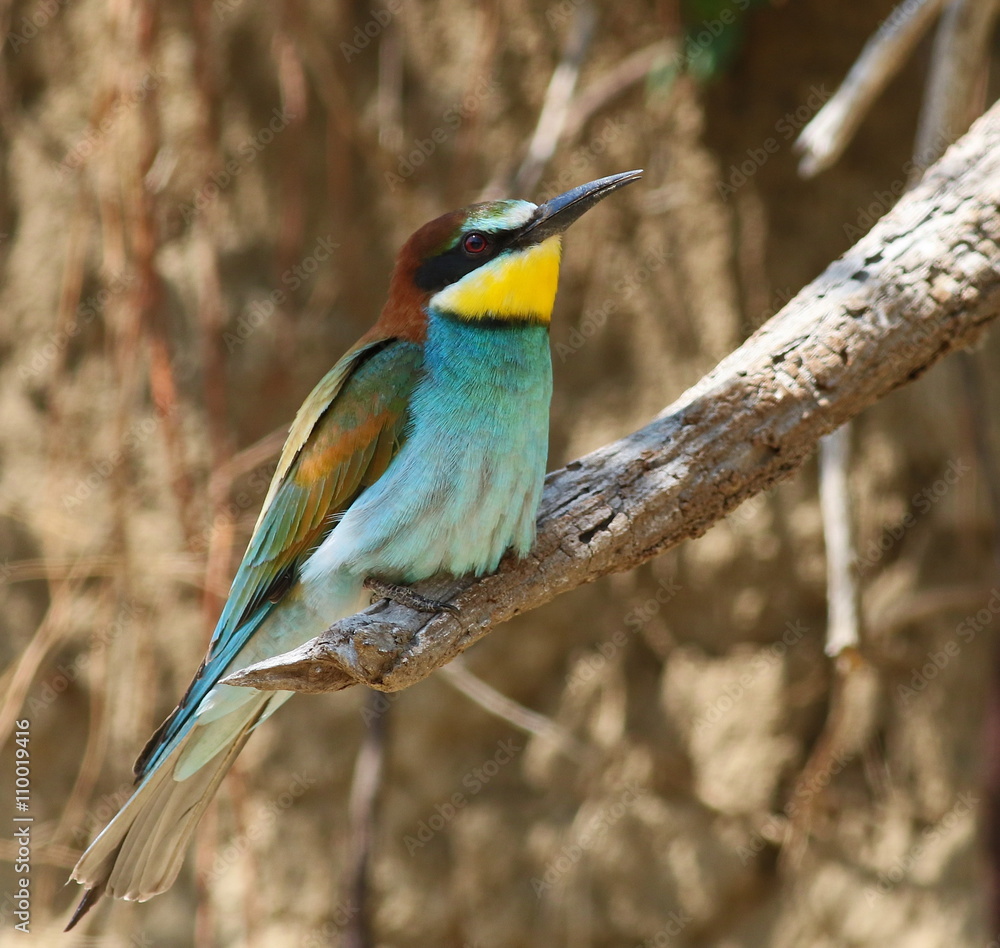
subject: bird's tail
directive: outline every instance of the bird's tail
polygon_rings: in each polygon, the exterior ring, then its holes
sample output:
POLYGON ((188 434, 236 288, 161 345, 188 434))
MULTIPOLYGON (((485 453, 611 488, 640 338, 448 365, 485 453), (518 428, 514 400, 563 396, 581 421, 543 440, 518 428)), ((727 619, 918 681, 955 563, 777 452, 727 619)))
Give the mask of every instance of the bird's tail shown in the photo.
POLYGON ((141 782, 122 809, 79 859, 70 878, 88 887, 66 929, 71 929, 103 893, 127 900, 145 901, 169 888, 179 873, 191 835, 220 784, 257 723, 286 698, 288 693, 251 693, 253 697, 225 715, 207 724, 194 725, 175 747, 141 782), (178 779, 177 765, 185 756, 202 755, 206 746, 219 749, 192 773, 185 767, 184 779, 178 779))

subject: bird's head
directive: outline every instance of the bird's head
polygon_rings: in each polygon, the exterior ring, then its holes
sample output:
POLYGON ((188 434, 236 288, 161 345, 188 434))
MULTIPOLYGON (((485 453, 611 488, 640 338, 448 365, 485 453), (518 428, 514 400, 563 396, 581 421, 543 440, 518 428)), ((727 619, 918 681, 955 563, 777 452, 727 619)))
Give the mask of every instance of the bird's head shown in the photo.
POLYGON ((399 253, 382 322, 394 322, 422 335, 426 312, 431 310, 459 320, 495 324, 548 324, 557 288, 562 232, 589 209, 613 191, 639 178, 643 172, 636 170, 599 179, 573 189, 538 205, 520 199, 479 203, 444 215, 423 226, 408 240, 399 253))

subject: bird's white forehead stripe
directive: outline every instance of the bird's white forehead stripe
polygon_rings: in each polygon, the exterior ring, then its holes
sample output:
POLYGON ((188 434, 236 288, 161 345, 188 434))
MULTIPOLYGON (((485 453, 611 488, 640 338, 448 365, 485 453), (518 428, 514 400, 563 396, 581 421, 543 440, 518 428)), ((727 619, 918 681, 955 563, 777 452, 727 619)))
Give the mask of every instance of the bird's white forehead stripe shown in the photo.
POLYGON ((524 201, 504 202, 503 210, 498 210, 495 205, 483 212, 471 215, 466 221, 463 230, 480 229, 489 232, 513 229, 524 225, 531 219, 537 207, 534 203, 524 201))

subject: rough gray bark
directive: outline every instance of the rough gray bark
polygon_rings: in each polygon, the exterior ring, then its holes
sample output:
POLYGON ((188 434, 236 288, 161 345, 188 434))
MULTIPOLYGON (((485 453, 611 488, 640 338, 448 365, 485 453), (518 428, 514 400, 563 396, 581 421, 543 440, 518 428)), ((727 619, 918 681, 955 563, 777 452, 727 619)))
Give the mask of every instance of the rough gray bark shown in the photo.
POLYGON ((506 559, 495 576, 436 580, 418 586, 425 595, 454 602, 459 613, 428 616, 385 601, 333 625, 327 632, 294 651, 232 675, 227 682, 259 688, 315 692, 338 690, 356 683, 394 692, 421 680, 508 619, 607 573, 629 569, 686 539, 699 536, 745 500, 792 474, 816 448, 819 439, 898 387, 914 379, 949 352, 974 342, 1000 307, 1000 108, 989 111, 873 229, 722 363, 647 426, 550 474, 541 506, 536 546, 525 560, 506 559))

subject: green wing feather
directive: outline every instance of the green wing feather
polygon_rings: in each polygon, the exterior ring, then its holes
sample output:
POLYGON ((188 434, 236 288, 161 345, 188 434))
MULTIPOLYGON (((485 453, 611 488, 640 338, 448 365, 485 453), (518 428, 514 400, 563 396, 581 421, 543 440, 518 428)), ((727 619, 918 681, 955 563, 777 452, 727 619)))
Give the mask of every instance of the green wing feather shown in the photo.
POLYGON ((274 596, 276 584, 318 546, 333 527, 338 514, 344 511, 363 488, 380 478, 405 437, 408 401, 422 364, 421 346, 397 340, 372 343, 345 357, 319 383, 302 406, 292 426, 253 535, 234 582, 212 643, 225 640, 261 603, 274 596))
POLYGON ((276 603, 291 586, 297 568, 334 528, 338 518, 361 492, 383 474, 405 438, 410 397, 423 365, 422 347, 416 343, 395 339, 374 341, 347 354, 316 386, 300 409, 292 426, 260 515, 202 665, 177 708, 152 737, 134 766, 138 777, 148 773, 179 738, 200 703, 276 603))

